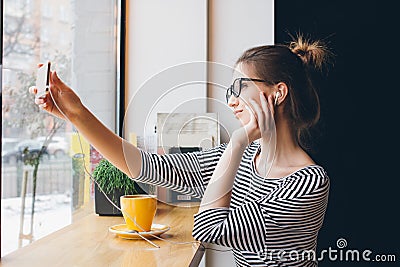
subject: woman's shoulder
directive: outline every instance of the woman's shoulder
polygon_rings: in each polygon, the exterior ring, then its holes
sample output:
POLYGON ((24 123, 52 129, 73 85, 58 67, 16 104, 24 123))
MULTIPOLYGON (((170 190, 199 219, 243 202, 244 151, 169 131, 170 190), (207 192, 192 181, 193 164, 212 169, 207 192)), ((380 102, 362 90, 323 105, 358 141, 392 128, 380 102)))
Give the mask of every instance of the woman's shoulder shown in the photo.
POLYGON ((294 172, 290 175, 287 176, 285 180, 290 184, 292 183, 296 186, 308 187, 310 186, 315 188, 329 186, 330 180, 328 175, 326 171, 323 166, 316 164, 312 164, 303 167, 294 172))
POLYGON ((295 170, 294 174, 301 175, 315 175, 323 177, 327 176, 327 173, 324 167, 318 164, 314 163, 313 163, 300 168, 296 171, 295 170))

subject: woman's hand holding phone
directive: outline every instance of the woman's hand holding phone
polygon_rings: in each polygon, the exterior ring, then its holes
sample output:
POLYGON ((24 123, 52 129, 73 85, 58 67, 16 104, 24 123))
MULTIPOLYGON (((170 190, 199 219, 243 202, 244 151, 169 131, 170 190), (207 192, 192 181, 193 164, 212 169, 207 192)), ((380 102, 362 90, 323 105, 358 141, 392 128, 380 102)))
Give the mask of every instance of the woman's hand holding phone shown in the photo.
MULTIPOLYGON (((138 177, 141 171, 141 155, 139 149, 134 146, 117 135, 113 131, 109 129, 83 105, 80 99, 75 92, 60 79, 55 71, 50 73, 49 83, 50 85, 49 92, 43 97, 39 98, 35 98, 35 103, 42 109, 53 115, 66 120, 72 123, 77 131, 106 158, 115 166, 125 173, 130 177, 138 177)), ((37 95, 37 88, 34 86, 28 89, 33 94, 37 95)))
MULTIPOLYGON (((81 102, 79 98, 72 89, 63 82, 57 75, 56 71, 49 71, 49 89, 47 93, 43 94, 38 90, 37 86, 33 86, 29 88, 30 93, 35 94, 35 103, 42 109, 53 115, 54 115, 62 119, 67 119, 71 121, 71 122, 77 118, 84 107, 81 102)), ((38 68, 43 67, 41 63, 38 68)), ((38 72, 38 79, 41 79, 38 72)))

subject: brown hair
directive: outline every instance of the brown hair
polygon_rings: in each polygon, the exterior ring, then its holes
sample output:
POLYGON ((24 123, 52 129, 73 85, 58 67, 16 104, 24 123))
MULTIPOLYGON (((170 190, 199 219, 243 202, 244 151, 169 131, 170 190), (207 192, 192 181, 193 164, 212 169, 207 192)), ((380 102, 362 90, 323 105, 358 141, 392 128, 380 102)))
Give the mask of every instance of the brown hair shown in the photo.
POLYGON ((310 135, 309 129, 316 124, 320 118, 320 104, 318 95, 310 77, 311 69, 322 70, 323 66, 328 62, 331 54, 326 47, 321 41, 312 41, 305 39, 300 35, 288 45, 267 45, 255 47, 245 51, 241 57, 237 60, 236 64, 243 63, 252 66, 258 78, 265 80, 267 84, 273 85, 283 81, 288 87, 288 94, 286 100, 284 113, 288 115, 292 122, 292 128, 297 138, 299 145, 305 149, 309 149, 306 140, 310 135))

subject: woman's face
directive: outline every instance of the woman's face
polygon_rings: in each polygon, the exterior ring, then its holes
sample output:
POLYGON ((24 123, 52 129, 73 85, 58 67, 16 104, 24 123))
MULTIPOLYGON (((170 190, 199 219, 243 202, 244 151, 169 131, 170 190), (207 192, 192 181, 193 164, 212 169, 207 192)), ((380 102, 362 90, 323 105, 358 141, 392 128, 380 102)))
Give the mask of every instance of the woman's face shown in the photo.
MULTIPOLYGON (((260 91, 264 92, 267 97, 272 90, 273 89, 262 82, 242 81, 242 86, 241 91, 239 97, 231 96, 228 101, 228 106, 231 107, 236 118, 239 119, 242 125, 246 125, 250 120, 251 104, 249 104, 249 100, 252 99, 261 107, 260 96, 260 91), (250 107, 247 110, 245 106, 250 107)), ((246 64, 239 63, 236 67, 233 75, 232 84, 235 79, 239 78, 243 78, 262 79, 261 77, 257 77, 252 69, 252 67, 246 64)))

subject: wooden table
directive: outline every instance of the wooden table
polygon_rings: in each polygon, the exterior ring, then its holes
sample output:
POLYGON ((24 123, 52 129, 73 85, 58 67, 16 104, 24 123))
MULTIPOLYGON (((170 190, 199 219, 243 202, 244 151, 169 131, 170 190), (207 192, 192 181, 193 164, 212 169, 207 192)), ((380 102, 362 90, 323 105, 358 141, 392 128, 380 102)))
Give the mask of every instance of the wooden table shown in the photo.
MULTIPOLYGON (((176 244, 156 239, 151 240, 161 247, 157 249, 143 240, 131 240, 123 239, 108 231, 111 225, 125 223, 122 217, 99 216, 94 214, 90 214, 62 229, 16 251, 1 258, 0 266, 24 267, 29 266, 82 266, 86 267, 97 266, 143 266, 147 267, 158 266, 175 266, 179 267, 189 266, 196 253, 200 251, 198 243, 182 244, 176 244)), ((159 203, 154 223, 169 225, 171 229, 160 236, 170 241, 177 242, 195 241, 192 236, 193 216, 198 211, 198 203, 194 203, 189 207, 180 207, 159 203)))

